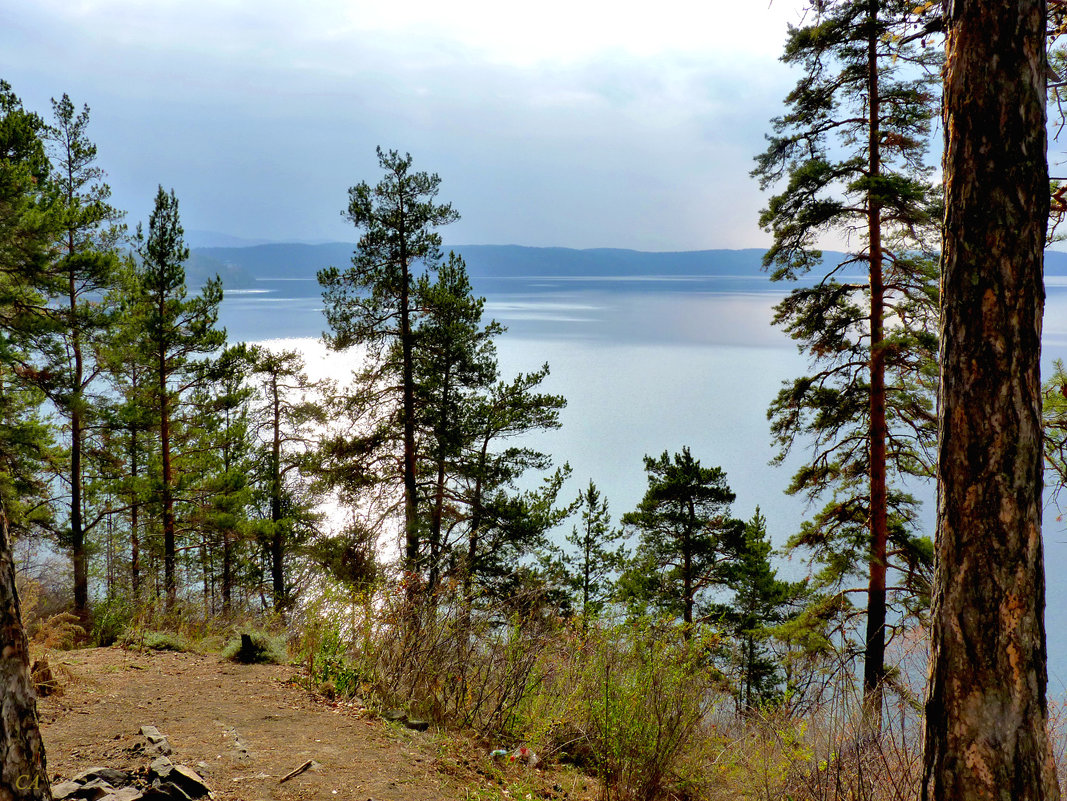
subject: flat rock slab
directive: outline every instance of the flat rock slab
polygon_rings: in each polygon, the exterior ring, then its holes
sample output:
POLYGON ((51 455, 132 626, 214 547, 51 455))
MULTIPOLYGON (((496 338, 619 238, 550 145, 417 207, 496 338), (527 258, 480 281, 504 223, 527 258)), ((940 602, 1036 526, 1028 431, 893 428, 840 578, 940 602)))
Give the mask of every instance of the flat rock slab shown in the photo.
POLYGON ((128 773, 116 769, 105 767, 92 767, 75 775, 71 780, 73 782, 84 784, 95 779, 99 779, 117 787, 129 784, 131 779, 128 773))
POLYGON ((151 762, 149 766, 149 770, 150 778, 157 778, 161 780, 167 780, 175 766, 167 756, 161 756, 151 762))
POLYGON ((192 801, 192 797, 186 793, 179 787, 170 782, 162 782, 158 779, 153 782, 151 786, 145 790, 142 797, 147 801, 192 801))
POLYGON ((63 781, 51 786, 52 797, 54 801, 65 801, 66 799, 73 798, 75 792, 81 789, 81 784, 73 781, 63 781))
POLYGON ((192 798, 199 798, 210 794, 210 789, 199 774, 187 766, 178 764, 173 766, 168 778, 169 782, 177 786, 192 798))
POLYGON ((70 796, 70 798, 85 799, 85 801, 98 801, 108 795, 114 794, 117 790, 114 786, 107 782, 99 779, 94 779, 86 783, 82 784, 78 790, 70 796))
POLYGON ((133 787, 122 787, 114 793, 104 797, 101 801, 140 801, 143 797, 143 793, 139 790, 133 787))

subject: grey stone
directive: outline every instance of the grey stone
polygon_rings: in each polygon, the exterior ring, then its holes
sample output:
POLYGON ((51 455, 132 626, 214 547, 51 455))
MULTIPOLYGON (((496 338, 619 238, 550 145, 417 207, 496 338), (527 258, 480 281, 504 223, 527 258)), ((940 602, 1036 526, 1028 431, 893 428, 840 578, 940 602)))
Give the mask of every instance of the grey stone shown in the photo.
POLYGON ((174 768, 174 766, 170 759, 165 756, 160 756, 149 765, 149 773, 150 777, 157 778, 163 780, 168 780, 174 768))
POLYGON ((130 783, 130 776, 126 773, 112 768, 104 767, 92 767, 81 772, 73 777, 72 781, 80 783, 84 783, 96 779, 100 779, 117 787, 130 783))
POLYGON ((144 801, 192 801, 191 797, 176 785, 168 781, 164 782, 157 778, 153 781, 151 786, 144 791, 143 797, 144 801))
POLYGON ((387 710, 382 712, 382 718, 387 721, 394 722, 400 722, 404 721, 406 717, 406 713, 401 710, 387 710))
POLYGON ((51 789, 53 801, 64 801, 65 799, 72 798, 74 793, 81 788, 80 784, 76 782, 68 780, 52 785, 51 789))
POLYGON ((155 744, 166 739, 164 735, 154 726, 144 725, 140 729, 140 733, 151 743, 155 744))
POLYGON ((186 765, 175 765, 167 778, 169 782, 179 787, 192 798, 198 798, 208 795, 211 791, 200 775, 186 765))
POLYGON ((154 726, 146 725, 141 727, 140 732, 148 742, 150 751, 164 755, 168 755, 173 753, 173 749, 167 738, 154 726))
POLYGON ((101 801, 140 801, 143 797, 143 793, 139 790, 133 787, 123 787, 112 794, 104 797, 101 801))
POLYGON ((99 801, 106 796, 116 792, 116 788, 109 783, 100 779, 94 779, 81 785, 79 789, 70 796, 70 798, 85 799, 85 801, 99 801))

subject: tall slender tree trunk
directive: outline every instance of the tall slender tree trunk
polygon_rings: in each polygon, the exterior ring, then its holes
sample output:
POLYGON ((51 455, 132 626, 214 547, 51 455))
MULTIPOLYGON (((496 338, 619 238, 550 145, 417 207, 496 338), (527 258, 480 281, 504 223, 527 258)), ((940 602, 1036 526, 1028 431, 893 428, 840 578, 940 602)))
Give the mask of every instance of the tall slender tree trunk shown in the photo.
POLYGON ((221 589, 222 601, 222 614, 227 617, 232 611, 232 589, 233 585, 232 554, 232 544, 229 530, 222 533, 222 585, 221 589))
MULTIPOLYGON (((869 575, 864 663, 864 710, 869 726, 880 730, 882 710, 882 687, 885 677, 884 659, 885 649, 887 550, 886 425, 885 357, 883 342, 884 297, 881 205, 877 197, 877 190, 872 188, 867 196, 870 298, 870 428, 869 434, 870 526, 869 575)), ((880 111, 878 45, 878 0, 871 0, 868 11, 868 167, 870 180, 875 183, 881 174, 880 144, 880 111)))
MULTIPOLYGON (((428 590, 432 592, 437 584, 439 576, 439 561, 441 553, 443 512, 445 493, 446 459, 444 447, 438 439, 437 470, 435 484, 434 503, 432 511, 429 542, 430 556, 428 590)), ((441 378, 443 385, 441 404, 442 416, 447 415, 447 408, 449 401, 449 384, 451 380, 451 369, 449 366, 441 378)), ((447 433, 448 419, 439 420, 439 427, 442 432, 447 433)))
MULTIPOLYGON (((71 384, 71 488, 70 515, 73 569, 74 575, 74 613, 84 622, 88 621, 88 569, 82 511, 82 478, 83 424, 82 397, 84 369, 83 356, 77 321, 77 291, 73 269, 69 275, 69 312, 72 355, 74 359, 74 368, 71 384)), ((68 234, 68 252, 72 257, 74 253, 73 234, 68 234)))
POLYGON ((130 433, 130 465, 131 491, 130 517, 131 557, 131 581, 133 593, 135 600, 139 600, 141 585, 140 566, 139 527, 139 494, 136 487, 138 472, 137 429, 133 426, 130 433))
MULTIPOLYGON (((167 611, 172 611, 176 601, 176 544, 173 505, 170 416, 165 354, 160 350, 159 359, 160 425, 162 475, 162 516, 164 540, 164 581, 165 603, 167 611)), ((160 315, 163 316, 161 307, 160 315)))
POLYGON ((587 524, 584 540, 584 553, 582 595, 583 623, 583 631, 587 625, 587 620, 590 611, 591 565, 593 541, 593 535, 591 531, 591 524, 587 524))
POLYGON ((488 435, 484 440, 480 451, 474 490, 471 503, 472 509, 468 540, 468 547, 463 574, 464 597, 468 605, 473 601, 473 581, 479 546, 479 539, 482 522, 482 503, 483 477, 485 473, 489 440, 488 435))
POLYGON ((31 799, 50 801, 51 795, 43 743, 41 739, 36 707, 36 698, 31 681, 27 640, 22 623, 20 606, 15 583, 15 572, 6 512, 0 505, 0 688, 2 692, 2 713, 0 717, 0 801, 31 799))
MULTIPOLYGON (((400 265, 402 276, 400 304, 401 324, 404 448, 405 526, 405 569, 411 573, 418 571, 419 536, 418 530, 415 437, 413 341, 410 316, 410 269, 405 243, 406 233, 401 223, 399 234, 400 246, 400 265)), ((398 216, 403 221, 403 207, 398 216)), ((409 587, 412 591, 415 586, 413 582, 409 587)))
MULTIPOLYGON (((221 539, 222 579, 221 583, 222 609, 223 616, 228 616, 232 610, 232 586, 233 582, 232 557, 232 543, 236 536, 236 532, 228 528, 221 531, 221 539)), ((232 468, 231 450, 229 441, 224 442, 223 457, 223 473, 228 476, 232 468)), ((229 428, 229 416, 227 412, 227 428, 229 428)))
POLYGON ((284 546, 284 534, 281 523, 282 519, 281 453, 281 421, 280 394, 277 375, 273 374, 271 378, 272 384, 273 402, 271 474, 271 564, 273 603, 274 611, 279 613, 283 610, 285 602, 285 591, 283 558, 284 546))
POLYGON ((1060 797, 1047 729, 1042 512, 1042 429, 1039 363, 1043 296, 1042 265, 1049 205, 1049 185, 1046 155, 1046 3, 1042 0, 957 0, 945 4, 947 31, 944 110, 946 211, 943 247, 937 539, 930 680, 927 697, 922 798, 928 801, 983 799, 1046 800, 1060 797))
POLYGON ((682 549, 683 553, 683 597, 684 603, 683 620, 686 625, 683 637, 688 640, 691 635, 691 625, 693 621, 694 597, 695 593, 692 558, 692 548, 690 533, 696 530, 696 515, 693 503, 690 499, 688 506, 688 512, 689 520, 686 529, 683 533, 682 549))

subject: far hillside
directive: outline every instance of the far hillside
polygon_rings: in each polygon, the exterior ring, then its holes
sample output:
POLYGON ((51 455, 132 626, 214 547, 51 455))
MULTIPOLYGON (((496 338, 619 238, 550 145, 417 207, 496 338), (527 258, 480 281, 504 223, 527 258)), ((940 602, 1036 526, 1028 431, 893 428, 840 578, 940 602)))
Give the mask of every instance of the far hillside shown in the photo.
MULTIPOLYGON (((673 252, 650 252, 609 248, 583 249, 530 247, 514 245, 461 245, 446 249, 462 254, 472 278, 541 277, 736 276, 758 276, 762 274, 762 249, 755 248, 734 250, 723 249, 673 252)), ((231 288, 248 288, 258 279, 277 279, 315 280, 318 271, 327 266, 347 267, 355 247, 354 243, 337 242, 322 244, 277 243, 240 247, 202 247, 193 249, 191 262, 199 268, 189 283, 199 283, 200 273, 214 269, 222 275, 225 285, 231 288)), ((1067 277, 1067 252, 1046 251, 1046 274, 1067 277)), ((845 258, 841 252, 825 251, 824 262, 835 263, 845 258)))
MULTIPOLYGON (((541 248, 512 245, 462 245, 446 249, 462 254, 471 277, 544 276, 630 276, 663 275, 744 276, 761 274, 762 249, 650 252, 605 248, 581 250, 565 248, 541 248)), ((355 247, 354 243, 314 244, 271 244, 248 247, 207 247, 194 249, 193 253, 241 269, 258 278, 314 279, 318 270, 328 266, 347 267, 355 247)))

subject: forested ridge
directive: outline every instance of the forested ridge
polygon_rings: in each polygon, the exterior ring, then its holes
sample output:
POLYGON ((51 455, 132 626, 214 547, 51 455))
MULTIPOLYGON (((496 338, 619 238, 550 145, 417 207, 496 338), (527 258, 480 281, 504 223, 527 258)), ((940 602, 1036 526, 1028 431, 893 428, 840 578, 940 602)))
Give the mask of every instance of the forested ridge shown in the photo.
MULTIPOLYGON (((801 74, 752 169, 768 199, 760 223, 773 240, 770 249, 671 253, 492 246, 443 247, 442 230, 459 219, 439 175, 418 169, 411 154, 378 148, 379 176, 351 186, 343 214, 359 236, 355 244, 188 248, 176 192, 159 187, 149 219, 136 224, 115 207, 90 131, 90 111, 63 95, 46 114, 25 108, 7 82, 0 85, 0 563, 15 549, 23 607, 7 589, 11 702, 26 710, 3 724, 23 763, 0 761, 0 788, 27 765, 48 782, 27 673, 30 652, 77 646, 207 648, 232 638, 229 656, 298 660, 307 689, 499 742, 518 743, 595 776, 607 798, 941 798, 981 777, 994 797, 1055 798, 1062 745, 1048 735, 1040 519, 1042 474, 1064 479, 1064 368, 1039 385, 1041 274, 1067 270, 1067 256, 1046 251, 1063 210, 1061 190, 1031 154, 1044 151, 1045 98, 1004 79, 1031 123, 1002 130, 1006 167, 975 183, 950 127, 944 187, 932 168, 931 135, 942 108, 941 75, 967 83, 967 47, 1005 47, 980 13, 959 16, 984 36, 950 38, 947 67, 936 40, 945 24, 934 4, 839 0, 813 4, 811 17, 790 31, 782 59, 801 74), (645 455, 645 494, 634 509, 616 510, 592 477, 569 497, 570 465, 529 445, 531 433, 558 428, 567 398, 544 390, 550 363, 504 374, 496 350, 507 329, 485 315, 477 281, 493 275, 751 275, 756 261, 781 293, 773 320, 805 356, 806 374, 785 381, 766 412, 779 463, 795 465, 788 491, 810 502, 782 554, 774 553, 765 517, 732 492, 726 470, 688 447, 645 455), (230 341, 218 322, 223 293, 268 278, 315 278, 322 296, 327 349, 359 358, 354 374, 312 380, 300 352, 230 341), (939 479, 939 532, 923 531, 912 486, 939 479), (959 698, 972 691, 1004 712, 1003 732, 959 698), (802 581, 784 581, 776 570, 785 553, 808 565, 802 581), (1032 193, 998 188, 1004 174, 1026 176, 1032 193), (829 231, 851 244, 846 252, 817 247, 829 231), (992 213, 986 245, 969 225, 992 213)), ((1025 18, 1039 40, 1063 30, 1062 10, 1033 7, 1025 18)), ((944 113, 968 120, 967 93, 949 81, 944 113)))

